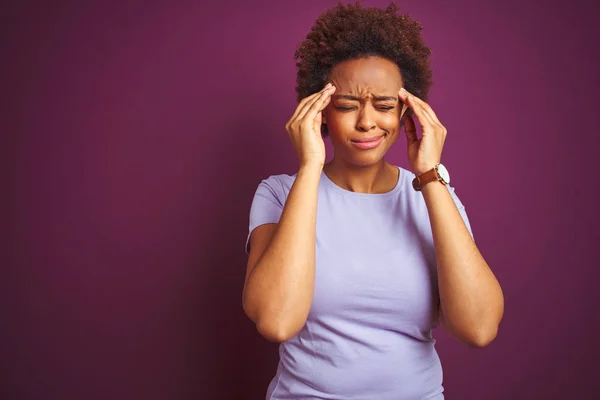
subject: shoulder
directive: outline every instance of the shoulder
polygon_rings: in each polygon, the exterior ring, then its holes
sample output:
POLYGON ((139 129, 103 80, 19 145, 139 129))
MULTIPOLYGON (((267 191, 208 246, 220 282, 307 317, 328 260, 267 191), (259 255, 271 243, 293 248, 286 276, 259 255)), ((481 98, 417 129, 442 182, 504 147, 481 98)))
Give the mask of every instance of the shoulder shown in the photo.
POLYGON ((275 175, 271 175, 261 181, 261 185, 270 187, 278 191, 285 192, 286 194, 290 191, 293 184, 296 178, 297 174, 290 175, 288 174, 277 174, 275 175))
POLYGON ((296 178, 297 174, 290 175, 288 174, 275 174, 277 175, 272 175, 262 180, 261 184, 274 187, 279 187, 283 190, 289 192, 296 178))
POLYGON ((290 175, 288 174, 275 174, 263 179, 258 186, 256 195, 263 195, 270 194, 271 197, 275 197, 282 203, 284 203, 296 178, 297 174, 290 175))

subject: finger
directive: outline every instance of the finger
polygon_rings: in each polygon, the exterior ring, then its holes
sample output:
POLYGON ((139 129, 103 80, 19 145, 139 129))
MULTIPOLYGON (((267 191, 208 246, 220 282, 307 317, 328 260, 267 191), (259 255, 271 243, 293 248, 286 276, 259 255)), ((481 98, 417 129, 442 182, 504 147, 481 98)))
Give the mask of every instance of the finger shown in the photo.
POLYGON ((302 99, 296 108, 291 118, 290 117, 290 122, 295 120, 300 113, 304 108, 306 104, 314 99, 320 95, 322 91, 320 91, 313 94, 302 99))
POLYGON ((321 112, 328 106, 332 99, 333 94, 335 91, 336 90, 335 87, 327 91, 327 93, 323 95, 323 101, 321 105, 319 107, 317 111, 320 112, 321 112))
POLYGON ((325 97, 326 97, 328 93, 332 91, 333 87, 331 86, 322 91, 315 97, 305 104, 303 108, 300 112, 296 118, 296 121, 301 121, 306 118, 306 115, 313 106, 325 97))
MULTIPOLYGON (((425 102, 418 98, 414 96, 410 95, 411 98, 429 120, 431 124, 431 128, 435 130, 432 132, 441 132, 442 136, 442 144, 447 133, 447 129, 441 123, 437 118, 437 117, 429 105, 425 102)), ((429 131, 425 130, 424 129, 423 134, 425 134, 429 131)))
POLYGON ((323 104, 321 106, 320 105, 314 121, 317 122, 317 120, 319 125, 322 124, 323 117, 323 113, 326 107, 328 106, 332 99, 332 95, 328 95, 324 100, 323 104))
POLYGON ((335 91, 335 86, 327 90, 322 94, 320 98, 316 100, 308 110, 302 120, 307 120, 313 122, 317 114, 323 110, 328 105, 332 95, 335 91))
MULTIPOLYGON (((411 96, 414 98, 410 93, 403 88, 401 88, 401 89, 398 93, 399 100, 407 107, 407 111, 410 110, 412 114, 418 117, 417 112, 419 110, 415 110, 416 107, 419 107, 419 104, 414 101, 411 101, 411 96)), ((419 118, 420 122, 424 122, 419 118)), ((403 109, 404 111, 404 106, 403 109)))
POLYGON ((408 106, 404 103, 401 100, 402 106, 402 107, 400 115, 400 119, 401 121, 405 113, 408 109, 408 106))
POLYGON ((306 97, 300 102, 296 108, 294 113, 291 118, 290 118, 286 124, 285 129, 289 134, 291 127, 292 129, 292 125, 298 122, 298 117, 301 112, 303 112, 304 108, 305 108, 306 104, 312 101, 319 96, 320 96, 321 92, 317 92, 307 97, 306 97))
MULTIPOLYGON (((423 128, 429 127, 433 127, 433 126, 437 125, 418 103, 414 100, 414 96, 408 95, 407 99, 408 105, 418 118, 419 122, 423 128)), ((424 133, 427 129, 423 129, 424 133)))
POLYGON ((327 84, 322 90, 318 92, 311 96, 310 97, 303 105, 303 107, 299 107, 299 111, 297 115, 295 117, 296 120, 299 120, 303 118, 307 111, 320 97, 321 96, 327 91, 331 89, 332 85, 331 84, 327 84))
POLYGON ((408 105, 405 103, 403 103, 402 108, 401 115, 400 113, 400 118, 401 126, 403 123, 403 118, 407 117, 410 113, 410 109, 408 105))
POLYGON ((404 89, 404 91, 407 95, 408 96, 412 96, 413 100, 422 108, 429 118, 431 120, 437 124, 441 125, 441 123, 437 117, 437 116, 429 104, 424 101, 418 97, 409 92, 404 89))
POLYGON ((332 91, 332 90, 333 89, 329 88, 328 89, 321 92, 319 96, 316 97, 309 102, 307 102, 303 109, 300 112, 296 118, 296 121, 301 121, 306 118, 307 113, 314 107, 314 105, 328 95, 328 93, 332 91))
POLYGON ((417 131, 416 133, 416 128, 413 118, 408 115, 406 115, 405 119, 404 128, 408 143, 408 145, 410 145, 415 142, 418 142, 417 131))
POLYGON ((430 118, 434 122, 439 125, 442 125, 437 116, 429 104, 427 103, 415 96, 413 96, 414 100, 421 106, 424 111, 430 118))

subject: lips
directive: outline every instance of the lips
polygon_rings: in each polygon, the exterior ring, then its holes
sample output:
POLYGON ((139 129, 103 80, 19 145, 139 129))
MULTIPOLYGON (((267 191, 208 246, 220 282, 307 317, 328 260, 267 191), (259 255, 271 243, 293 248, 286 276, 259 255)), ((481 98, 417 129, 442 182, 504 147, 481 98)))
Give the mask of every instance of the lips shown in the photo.
POLYGON ((360 138, 356 140, 351 140, 352 145, 357 148, 363 150, 368 150, 373 149, 377 147, 383 142, 385 135, 381 135, 376 137, 360 138))
POLYGON ((353 142, 362 143, 374 142, 379 140, 384 135, 378 135, 380 136, 376 136, 368 138, 363 138, 352 140, 353 142))

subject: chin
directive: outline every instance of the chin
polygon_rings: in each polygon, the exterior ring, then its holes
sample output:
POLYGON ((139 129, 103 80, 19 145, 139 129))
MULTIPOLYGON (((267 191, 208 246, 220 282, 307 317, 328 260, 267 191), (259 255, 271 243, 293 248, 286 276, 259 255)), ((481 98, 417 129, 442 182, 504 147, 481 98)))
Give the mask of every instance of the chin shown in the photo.
POLYGON ((378 164, 382 162, 389 149, 389 143, 386 143, 387 137, 382 144, 377 148, 369 150, 362 150, 354 148, 352 144, 350 144, 350 148, 346 149, 346 159, 354 165, 358 166, 365 167, 378 164))
POLYGON ((381 153, 382 152, 372 152, 372 154, 357 154, 354 151, 346 155, 346 160, 351 164, 360 167, 366 167, 378 164, 382 161, 385 155, 385 152, 381 153))

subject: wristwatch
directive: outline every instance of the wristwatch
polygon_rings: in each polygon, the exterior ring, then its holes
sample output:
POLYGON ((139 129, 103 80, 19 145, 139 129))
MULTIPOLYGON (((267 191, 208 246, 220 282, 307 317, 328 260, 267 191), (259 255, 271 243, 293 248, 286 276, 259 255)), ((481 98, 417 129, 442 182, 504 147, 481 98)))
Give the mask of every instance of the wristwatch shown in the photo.
POLYGON ((450 177, 448 171, 442 163, 438 163, 430 170, 414 178, 412 182, 413 187, 416 191, 420 191, 425 185, 431 182, 438 181, 445 185, 450 182, 450 177))

